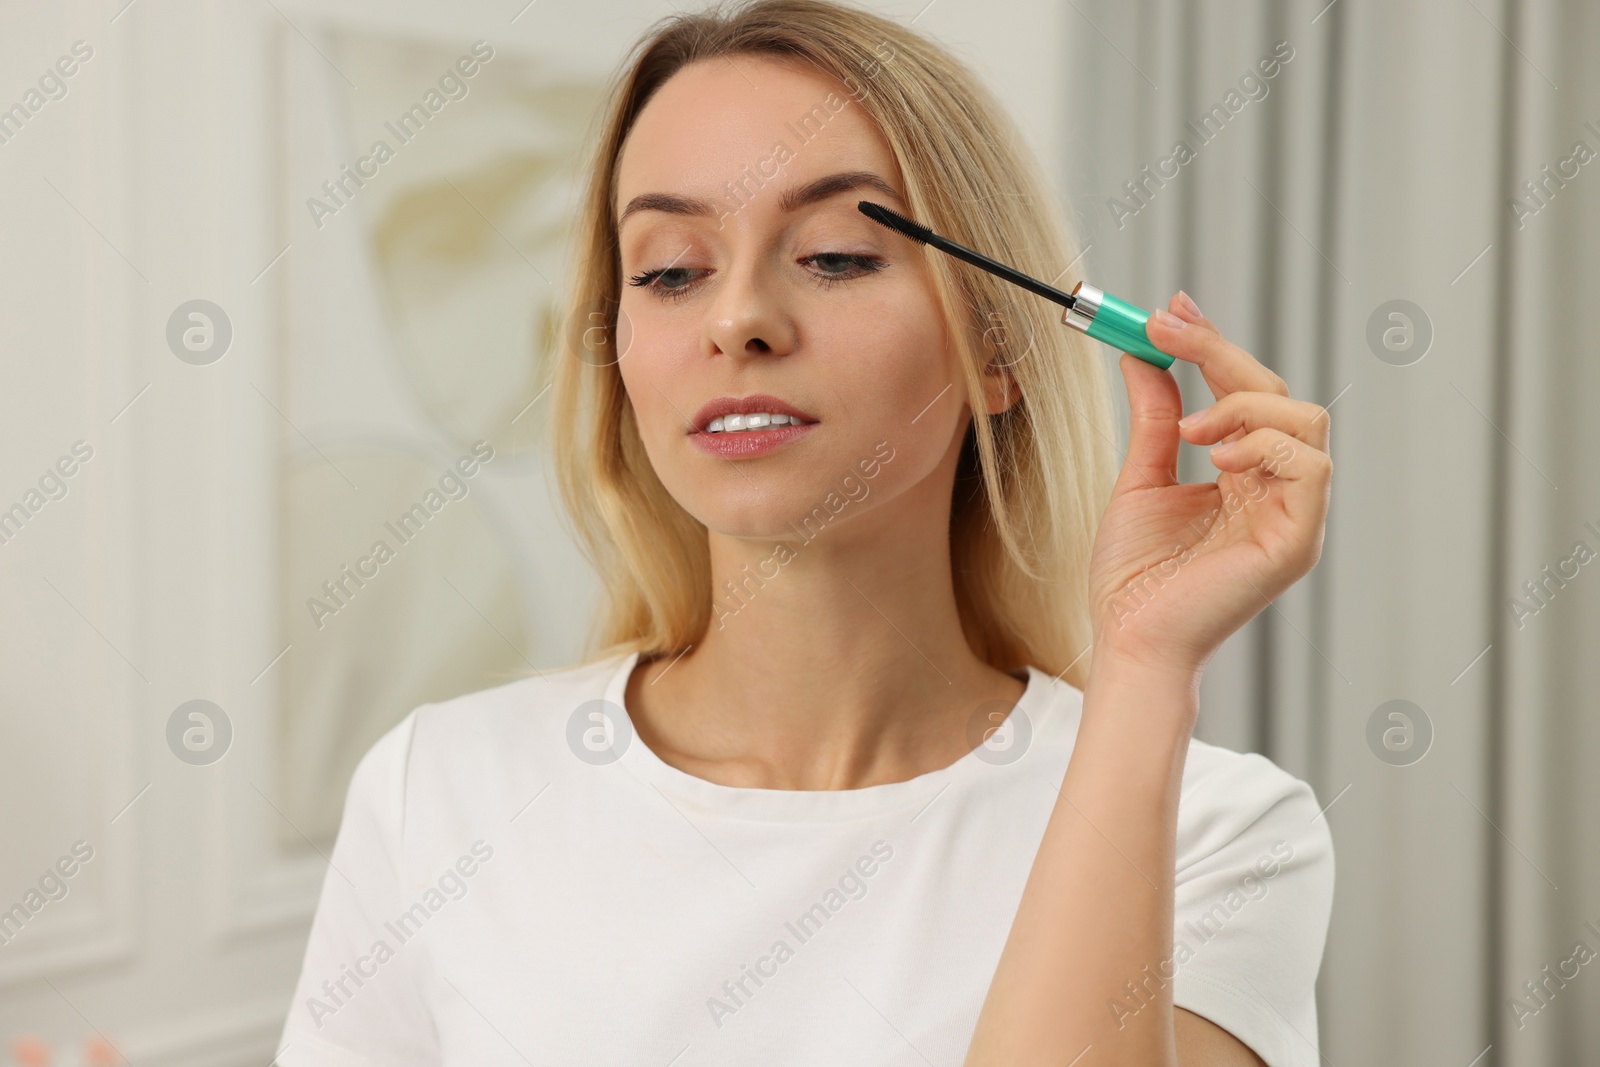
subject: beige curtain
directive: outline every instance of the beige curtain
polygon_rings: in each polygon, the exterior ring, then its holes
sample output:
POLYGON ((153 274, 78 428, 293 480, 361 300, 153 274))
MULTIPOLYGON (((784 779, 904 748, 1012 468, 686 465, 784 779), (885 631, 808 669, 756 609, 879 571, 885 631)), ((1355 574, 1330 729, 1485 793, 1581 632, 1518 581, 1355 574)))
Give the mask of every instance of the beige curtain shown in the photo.
MULTIPOLYGON (((1321 565, 1227 644, 1206 676, 1200 737, 1229 747, 1261 751, 1315 786, 1335 834, 1337 898, 1320 988, 1321 1049, 1326 1064, 1450 1064, 1476 1067, 1600 1063, 1600 785, 1600 720, 1593 695, 1600 684, 1600 433, 1590 415, 1600 384, 1584 316, 1600 287, 1600 70, 1600 6, 1575 0, 1525 7, 1506 2, 1108 3, 1070 4, 1068 195, 1092 250, 1070 273, 1148 307, 1184 287, 1223 331, 1285 377, 1294 395, 1331 406, 1335 471, 1332 511, 1321 565)), ((1212 399, 1195 368, 1178 365, 1189 410, 1212 399)), ((1189 481, 1213 471, 1200 451, 1183 457, 1189 481)))

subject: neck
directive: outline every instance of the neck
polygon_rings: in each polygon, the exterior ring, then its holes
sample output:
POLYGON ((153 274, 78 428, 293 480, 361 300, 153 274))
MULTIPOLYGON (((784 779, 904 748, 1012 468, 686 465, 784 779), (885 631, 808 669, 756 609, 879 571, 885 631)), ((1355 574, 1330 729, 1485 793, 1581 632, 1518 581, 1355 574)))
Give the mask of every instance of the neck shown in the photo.
POLYGON ((651 662, 630 687, 629 708, 646 743, 664 759, 709 780, 754 788, 845 789, 902 780, 946 766, 970 750, 967 723, 986 701, 1020 697, 1023 684, 978 660, 964 640, 953 587, 948 534, 951 472, 936 472, 874 509, 850 503, 813 538, 784 541, 709 535, 716 607, 706 634, 680 658, 651 662))

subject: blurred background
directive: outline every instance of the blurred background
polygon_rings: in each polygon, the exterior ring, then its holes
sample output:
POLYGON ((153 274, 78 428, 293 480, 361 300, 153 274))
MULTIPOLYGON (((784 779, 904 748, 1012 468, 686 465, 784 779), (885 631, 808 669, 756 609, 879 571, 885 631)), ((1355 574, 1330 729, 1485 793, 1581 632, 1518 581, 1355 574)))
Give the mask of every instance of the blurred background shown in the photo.
MULTIPOLYGON (((272 1060, 351 770, 369 744, 414 706, 577 659, 596 582, 564 532, 547 474, 534 360, 557 336, 577 159, 609 72, 673 0, 386 0, 78 0, 0 5, 0 813, 0 1064, 254 1065, 272 1060)), ((1106 0, 917 0, 869 5, 942 40, 987 77, 1042 158, 1088 249, 1069 273, 1152 308, 1182 286, 1223 330, 1332 414, 1335 490, 1322 563, 1226 645, 1205 677, 1200 737, 1267 755, 1315 787, 1336 842, 1338 887, 1319 993, 1323 1063, 1479 1066, 1600 1063, 1600 750, 1600 488, 1595 347, 1581 321, 1600 283, 1600 9, 1582 0, 1117 4, 1106 0)), ((1193 366, 1177 364, 1189 410, 1211 400, 1193 366)), ((1116 403, 1126 407, 1112 352, 1104 352, 1116 403)), ((1186 481, 1213 470, 1185 448, 1186 481)))

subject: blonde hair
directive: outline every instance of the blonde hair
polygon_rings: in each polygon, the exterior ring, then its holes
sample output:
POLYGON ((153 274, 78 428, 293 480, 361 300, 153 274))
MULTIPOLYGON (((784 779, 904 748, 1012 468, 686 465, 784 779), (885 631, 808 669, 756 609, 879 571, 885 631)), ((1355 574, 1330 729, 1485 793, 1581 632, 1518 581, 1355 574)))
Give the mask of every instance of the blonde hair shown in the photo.
MULTIPOLYGON (((677 652, 698 641, 712 619, 713 595, 707 530, 669 495, 648 461, 617 366, 620 271, 614 202, 618 159, 626 136, 650 96, 679 69, 700 60, 747 55, 799 62, 839 80, 878 126, 900 165, 911 216, 936 231, 1050 282, 1078 257, 1077 243, 1021 134, 981 82, 946 50, 891 20, 826 0, 757 0, 660 20, 624 60, 601 111, 575 233, 565 335, 551 350, 549 430, 557 480, 580 546, 601 575, 604 600, 587 636, 590 659, 637 651, 644 657, 677 652)), ((950 541, 955 592, 964 636, 978 658, 1008 673, 1030 664, 1083 689, 1090 659, 1087 572, 1096 527, 1114 479, 1112 420, 1103 365, 1094 342, 1059 322, 1061 309, 940 252, 927 250, 936 297, 961 362, 972 419, 953 488, 950 541), (1021 389, 1021 398, 1001 414, 987 415, 981 375, 987 363, 1003 364, 1021 389)))

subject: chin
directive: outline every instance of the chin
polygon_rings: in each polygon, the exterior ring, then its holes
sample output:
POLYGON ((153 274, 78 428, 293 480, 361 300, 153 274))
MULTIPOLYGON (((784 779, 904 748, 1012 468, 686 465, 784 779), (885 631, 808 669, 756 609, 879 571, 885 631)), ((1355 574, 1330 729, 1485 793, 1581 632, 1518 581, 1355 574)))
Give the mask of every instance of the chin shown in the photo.
POLYGON ((699 522, 722 536, 751 540, 809 542, 829 528, 861 514, 877 503, 893 482, 903 482, 907 457, 897 452, 892 443, 881 436, 866 440, 843 456, 834 454, 836 450, 819 450, 796 466, 782 461, 781 455, 772 456, 772 462, 741 461, 742 470, 717 470, 715 502, 705 500, 705 485, 686 495, 674 494, 680 501, 694 501, 696 506, 686 506, 699 522))

